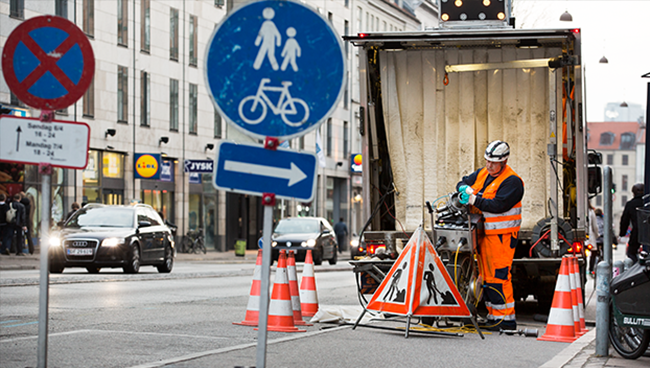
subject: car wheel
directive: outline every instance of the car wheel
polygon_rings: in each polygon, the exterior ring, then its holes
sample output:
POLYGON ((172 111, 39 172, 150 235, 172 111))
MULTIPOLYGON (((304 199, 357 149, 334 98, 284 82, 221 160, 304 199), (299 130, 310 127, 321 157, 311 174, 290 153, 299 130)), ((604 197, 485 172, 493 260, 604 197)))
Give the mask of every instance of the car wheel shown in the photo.
POLYGON ((89 273, 94 274, 96 274, 100 272, 101 268, 99 267, 86 267, 86 269, 89 273))
POLYGON ((165 254, 163 262, 163 264, 157 266, 157 269, 159 273, 170 273, 172 270, 174 261, 171 246, 167 245, 165 248, 165 254))
POLYGON ((132 244, 129 251, 128 255, 127 262, 123 268, 124 273, 134 274, 139 272, 140 266, 140 252, 139 248, 137 244, 132 244))
POLYGON ((314 265, 321 265, 323 260, 322 254, 322 250, 313 250, 312 253, 314 265))
POLYGON ((51 273, 55 274, 59 274, 63 272, 64 268, 64 266, 60 264, 50 264, 49 271, 51 273))
POLYGON ((338 257, 338 252, 336 248, 334 248, 333 256, 328 261, 330 265, 336 265, 338 257))

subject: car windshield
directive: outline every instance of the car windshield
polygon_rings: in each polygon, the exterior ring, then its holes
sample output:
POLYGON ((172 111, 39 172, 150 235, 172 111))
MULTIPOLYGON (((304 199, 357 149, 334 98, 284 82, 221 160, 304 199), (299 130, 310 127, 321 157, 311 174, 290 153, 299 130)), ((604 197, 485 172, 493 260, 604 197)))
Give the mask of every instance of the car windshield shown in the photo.
POLYGON ((63 226, 67 228, 92 227, 128 227, 132 228, 134 220, 133 208, 111 207, 98 207, 96 208, 86 208, 78 210, 68 222, 63 226))
POLYGON ((289 220, 281 220, 275 229, 275 233, 280 234, 305 233, 316 233, 320 232, 319 221, 314 219, 293 219, 289 220))

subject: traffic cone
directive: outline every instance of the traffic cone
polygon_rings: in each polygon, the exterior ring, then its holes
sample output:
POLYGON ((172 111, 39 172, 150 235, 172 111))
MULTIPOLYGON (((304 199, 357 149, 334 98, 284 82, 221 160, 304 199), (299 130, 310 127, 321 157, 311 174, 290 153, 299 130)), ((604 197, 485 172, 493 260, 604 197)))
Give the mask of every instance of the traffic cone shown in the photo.
POLYGON ((312 324, 309 324, 303 321, 302 317, 299 290, 297 280, 296 266, 295 259, 294 251, 288 251, 287 269, 293 313, 294 321, 294 325, 308 326, 312 326, 312 324))
POLYGON ((312 254, 312 250, 307 250, 302 276, 300 288, 300 295, 302 315, 308 317, 314 316, 318 311, 319 306, 314 273, 314 268, 312 254))
POLYGON ((295 327, 293 319, 294 319, 289 285, 287 277, 286 254, 286 250, 281 250, 279 256, 271 298, 269 306, 267 326, 267 331, 288 332, 306 332, 306 330, 301 330, 295 327))
POLYGON ((574 258, 571 256, 566 256, 568 261, 569 273, 569 278, 571 289, 572 310, 573 314, 574 330, 576 337, 579 337, 583 335, 580 328, 580 315, 577 296, 576 291, 576 282, 577 282, 574 271, 574 258))
POLYGON ((584 310, 583 294, 581 284, 581 276, 577 257, 573 257, 573 273, 575 281, 577 301, 579 315, 579 319, 580 335, 584 334, 589 331, 586 327, 584 310))
POLYGON ((546 329, 545 334, 537 339, 543 341, 572 342, 576 340, 575 328, 574 324, 569 271, 569 262, 567 258, 562 258, 559 275, 558 276, 554 295, 546 329))
POLYGON ((258 252, 250 294, 244 321, 232 323, 236 325, 253 326, 258 326, 261 284, 262 262, 262 249, 259 249, 258 252))

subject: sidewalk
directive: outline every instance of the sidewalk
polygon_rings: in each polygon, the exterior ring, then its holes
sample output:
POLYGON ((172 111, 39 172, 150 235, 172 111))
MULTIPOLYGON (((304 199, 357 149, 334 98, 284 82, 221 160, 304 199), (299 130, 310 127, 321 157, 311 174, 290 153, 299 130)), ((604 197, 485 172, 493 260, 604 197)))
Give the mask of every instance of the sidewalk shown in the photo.
POLYGON ((595 357, 596 345, 596 329, 594 328, 587 333, 569 345, 554 358, 543 365, 539 368, 587 368, 616 367, 635 368, 650 367, 650 356, 643 356, 635 360, 630 360, 622 358, 610 345, 610 357, 595 357))
MULTIPOLYGON (((175 260, 180 261, 204 262, 213 263, 256 263, 257 250, 246 250, 245 256, 236 256, 234 250, 225 252, 209 251, 205 254, 197 254, 177 253, 175 260)), ((13 270, 29 270, 40 269, 40 255, 36 253, 32 255, 26 253, 24 256, 8 255, 0 255, 0 271, 13 270)))

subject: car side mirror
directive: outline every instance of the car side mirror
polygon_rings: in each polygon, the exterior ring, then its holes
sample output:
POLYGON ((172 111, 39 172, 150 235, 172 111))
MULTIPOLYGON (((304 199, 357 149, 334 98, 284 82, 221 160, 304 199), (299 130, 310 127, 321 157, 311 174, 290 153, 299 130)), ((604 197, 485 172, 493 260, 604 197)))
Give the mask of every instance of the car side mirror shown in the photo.
POLYGON ((598 194, 602 192, 602 172, 600 167, 596 166, 589 166, 588 169, 588 194, 598 194))
POLYGON ((152 225, 150 221, 140 221, 139 220, 138 225, 139 228, 144 227, 148 227, 152 225))
POLYGON ((323 228, 323 234, 329 234, 331 231, 329 229, 325 228, 324 230, 323 228))

